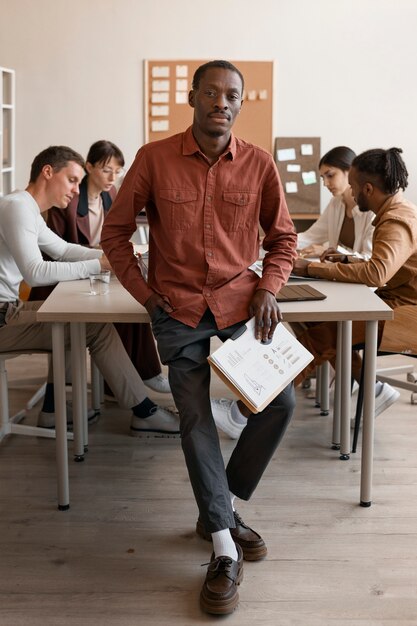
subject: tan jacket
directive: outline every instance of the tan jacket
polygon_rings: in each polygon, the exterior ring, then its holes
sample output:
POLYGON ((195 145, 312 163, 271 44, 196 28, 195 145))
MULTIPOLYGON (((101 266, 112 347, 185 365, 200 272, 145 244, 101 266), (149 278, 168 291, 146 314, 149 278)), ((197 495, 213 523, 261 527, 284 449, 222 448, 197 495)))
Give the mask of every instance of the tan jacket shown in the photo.
POLYGON ((417 207, 403 197, 403 192, 399 192, 386 201, 374 220, 373 250, 371 258, 367 261, 350 264, 313 262, 308 267, 309 275, 332 280, 362 283, 372 287, 377 287, 376 293, 392 308, 404 305, 417 305, 417 207))

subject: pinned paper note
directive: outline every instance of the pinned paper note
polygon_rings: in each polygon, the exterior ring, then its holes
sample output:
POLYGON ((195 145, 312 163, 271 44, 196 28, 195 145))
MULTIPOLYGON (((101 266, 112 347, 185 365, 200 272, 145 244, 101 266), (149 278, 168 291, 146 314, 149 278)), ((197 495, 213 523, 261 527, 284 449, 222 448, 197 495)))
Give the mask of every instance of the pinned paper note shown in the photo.
POLYGON ((317 181, 316 172, 314 171, 310 171, 306 172, 302 172, 302 176, 303 182, 306 185, 311 185, 316 183, 317 181))
POLYGON ((159 132, 168 131, 169 129, 169 121, 167 120, 152 120, 151 124, 151 128, 152 132, 159 132))
POLYGON ((152 104, 163 103, 169 103, 169 92, 153 92, 151 95, 151 102, 152 104))
POLYGON ((285 186, 285 189, 287 193, 297 193, 298 191, 298 186, 296 182, 292 181, 291 182, 287 182, 285 186))
POLYGON ((249 101, 253 101, 257 99, 257 94, 256 90, 249 90, 247 93, 247 98, 249 101))
POLYGON ((304 157, 305 156, 313 155, 313 145, 311 144, 302 144, 301 147, 301 153, 304 157))
POLYGON ((288 164, 287 167, 287 171, 290 172, 300 172, 301 170, 301 165, 297 164, 288 164))
POLYGON ((169 76, 169 66, 153 66, 152 69, 151 73, 153 78, 168 78, 169 76))
POLYGON ((259 91, 259 100, 267 100, 268 98, 268 93, 266 89, 263 89, 259 91))
POLYGON ((169 115, 169 106, 167 105, 152 105, 151 110, 151 115, 154 117, 165 117, 169 115))
POLYGON ((187 78, 188 76, 188 66, 186 65, 177 65, 176 68, 176 77, 179 78, 187 78))
POLYGON ((188 81, 185 79, 177 79, 176 82, 176 90, 179 91, 188 91, 188 81))
POLYGON ((188 93, 185 91, 177 91, 175 95, 175 100, 176 104, 187 104, 188 102, 188 93))
POLYGON ((169 81, 167 80, 153 80, 152 83, 152 91, 157 92, 164 92, 168 91, 169 93, 169 81))
POLYGON ((295 160, 296 156, 295 149, 291 148, 287 148, 289 149, 279 149, 277 152, 277 160, 280 161, 295 160))

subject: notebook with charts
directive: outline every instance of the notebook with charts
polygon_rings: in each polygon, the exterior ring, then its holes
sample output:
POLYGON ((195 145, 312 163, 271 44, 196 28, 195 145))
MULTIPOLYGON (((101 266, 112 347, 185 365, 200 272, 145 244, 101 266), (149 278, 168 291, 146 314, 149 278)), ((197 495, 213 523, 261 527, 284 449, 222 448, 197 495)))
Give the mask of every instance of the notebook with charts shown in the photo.
POLYGON ((288 285, 283 286, 276 296, 276 300, 279 302, 294 301, 323 300, 327 297, 327 296, 318 290, 313 287, 309 285, 301 284, 294 284, 288 285))
POLYGON ((225 383, 245 404, 254 414, 263 410, 306 366, 314 358, 311 354, 282 323, 277 325, 271 344, 264 344, 255 338, 255 317, 246 322, 234 335, 208 357, 208 361, 216 373, 225 383))

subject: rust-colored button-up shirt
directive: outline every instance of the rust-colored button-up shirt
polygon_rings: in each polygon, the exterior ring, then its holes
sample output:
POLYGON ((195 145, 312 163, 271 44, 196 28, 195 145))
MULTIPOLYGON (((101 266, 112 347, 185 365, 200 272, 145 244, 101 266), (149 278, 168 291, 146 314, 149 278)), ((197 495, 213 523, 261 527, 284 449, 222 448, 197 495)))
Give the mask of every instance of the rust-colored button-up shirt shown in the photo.
POLYGON ((262 149, 232 136, 228 147, 212 166, 202 153, 189 127, 186 132, 144 146, 140 149, 106 218, 102 233, 102 247, 121 283, 143 305, 154 291, 167 298, 175 311, 169 315, 190 326, 196 327, 208 306, 213 313, 219 330, 248 318, 248 306, 256 289, 263 288, 275 294, 287 280, 295 257, 296 235, 287 207, 277 169, 271 155, 262 149), (135 217, 145 206, 150 229, 148 285, 142 278, 129 240, 136 227, 135 217), (263 245, 266 251, 262 279, 247 268, 258 258, 259 223, 265 233, 263 245))

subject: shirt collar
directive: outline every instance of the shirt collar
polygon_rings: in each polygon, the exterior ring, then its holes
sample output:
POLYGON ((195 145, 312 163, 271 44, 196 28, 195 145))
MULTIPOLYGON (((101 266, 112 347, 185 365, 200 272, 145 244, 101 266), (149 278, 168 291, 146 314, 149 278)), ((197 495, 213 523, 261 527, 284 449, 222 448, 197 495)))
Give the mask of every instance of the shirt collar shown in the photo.
POLYGON ((388 197, 376 215, 373 224, 375 226, 378 224, 385 212, 391 208, 393 204, 401 203, 403 199, 403 191, 399 191, 393 195, 388 197))
MULTIPOLYGON (((184 132, 183 139, 183 145, 182 152, 184 156, 188 155, 192 155, 197 153, 201 153, 200 147, 196 141, 192 132, 192 125, 184 132)), ((222 155, 220 155, 220 158, 230 154, 230 158, 233 159, 236 155, 236 139, 232 132, 231 137, 229 144, 222 155)))

